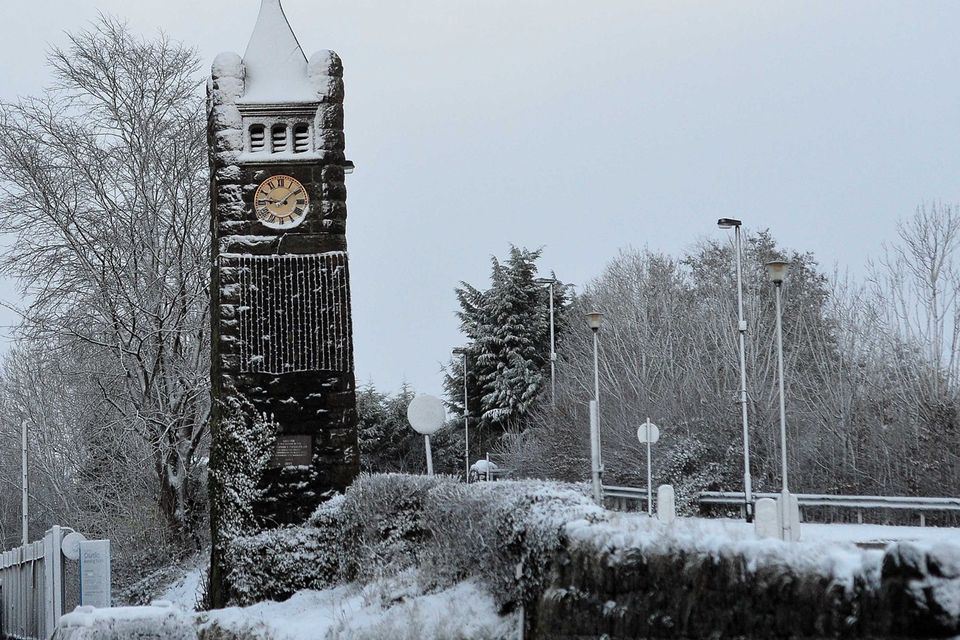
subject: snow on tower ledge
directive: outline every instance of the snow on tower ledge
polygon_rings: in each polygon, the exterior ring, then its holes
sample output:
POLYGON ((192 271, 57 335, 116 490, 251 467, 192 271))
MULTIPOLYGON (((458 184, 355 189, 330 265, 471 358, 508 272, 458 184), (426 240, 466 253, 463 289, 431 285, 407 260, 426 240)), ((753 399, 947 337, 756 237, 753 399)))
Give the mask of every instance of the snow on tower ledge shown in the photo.
POLYGON ((262 0, 261 10, 252 36, 243 59, 246 78, 246 90, 241 102, 251 104, 264 104, 313 102, 317 100, 316 90, 308 78, 306 57, 285 15, 279 0, 262 0))

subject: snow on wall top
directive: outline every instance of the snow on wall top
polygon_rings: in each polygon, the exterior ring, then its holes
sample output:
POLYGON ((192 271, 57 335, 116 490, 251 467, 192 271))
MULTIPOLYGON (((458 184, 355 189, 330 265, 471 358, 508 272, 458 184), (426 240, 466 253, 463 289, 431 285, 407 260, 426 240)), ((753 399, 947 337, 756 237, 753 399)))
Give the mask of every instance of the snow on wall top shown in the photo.
POLYGON ((308 79, 307 70, 307 59, 285 15, 279 0, 262 0, 261 10, 252 36, 243 59, 246 76, 246 85, 243 98, 238 102, 259 104, 304 102, 313 102, 317 100, 316 90, 308 79))

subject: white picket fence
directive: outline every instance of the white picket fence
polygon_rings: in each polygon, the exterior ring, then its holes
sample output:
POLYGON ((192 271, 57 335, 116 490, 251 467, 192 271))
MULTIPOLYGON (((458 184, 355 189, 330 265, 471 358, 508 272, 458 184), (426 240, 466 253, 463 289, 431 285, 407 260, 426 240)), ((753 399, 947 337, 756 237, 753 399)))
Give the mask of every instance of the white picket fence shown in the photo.
POLYGON ((42 540, 4 552, 0 556, 0 637, 21 640, 48 640, 53 634, 64 608, 64 558, 62 554, 62 540, 72 529, 55 526, 47 532, 42 540))

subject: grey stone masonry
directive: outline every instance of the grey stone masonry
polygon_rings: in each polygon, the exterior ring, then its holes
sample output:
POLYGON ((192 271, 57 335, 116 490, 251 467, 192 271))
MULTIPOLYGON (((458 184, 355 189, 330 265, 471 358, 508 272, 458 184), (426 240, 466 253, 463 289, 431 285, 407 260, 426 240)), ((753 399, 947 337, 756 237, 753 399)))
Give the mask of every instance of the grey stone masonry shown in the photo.
POLYGON ((349 276, 345 227, 347 218, 345 168, 352 166, 344 156, 342 63, 335 53, 324 50, 311 58, 300 81, 312 91, 312 98, 286 102, 252 101, 247 95, 246 64, 237 54, 221 54, 214 62, 208 86, 208 116, 211 171, 212 299, 212 389, 214 411, 211 430, 215 458, 224 400, 239 395, 250 401, 257 412, 271 417, 279 436, 310 436, 310 465, 291 466, 271 465, 262 481, 265 497, 256 507, 265 527, 303 521, 323 499, 349 486, 359 469, 349 276), (310 199, 307 214, 300 225, 280 230, 263 225, 254 212, 254 195, 260 183, 277 174, 293 177, 303 185, 310 199))

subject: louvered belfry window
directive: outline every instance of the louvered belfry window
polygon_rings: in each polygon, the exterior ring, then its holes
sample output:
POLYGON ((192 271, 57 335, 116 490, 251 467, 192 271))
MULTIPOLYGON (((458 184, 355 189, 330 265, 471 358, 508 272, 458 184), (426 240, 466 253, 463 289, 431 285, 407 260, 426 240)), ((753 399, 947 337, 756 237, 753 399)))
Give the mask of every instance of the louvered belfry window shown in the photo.
POLYGON ((250 150, 255 153, 263 151, 265 146, 265 126, 261 124, 254 124, 249 128, 250 136, 250 150))
POLYGON ((287 126, 282 124, 272 126, 272 149, 274 153, 286 152, 287 148, 287 126))
POLYGON ((294 153, 305 153, 310 151, 309 129, 309 125, 301 123, 294 126, 294 153))

